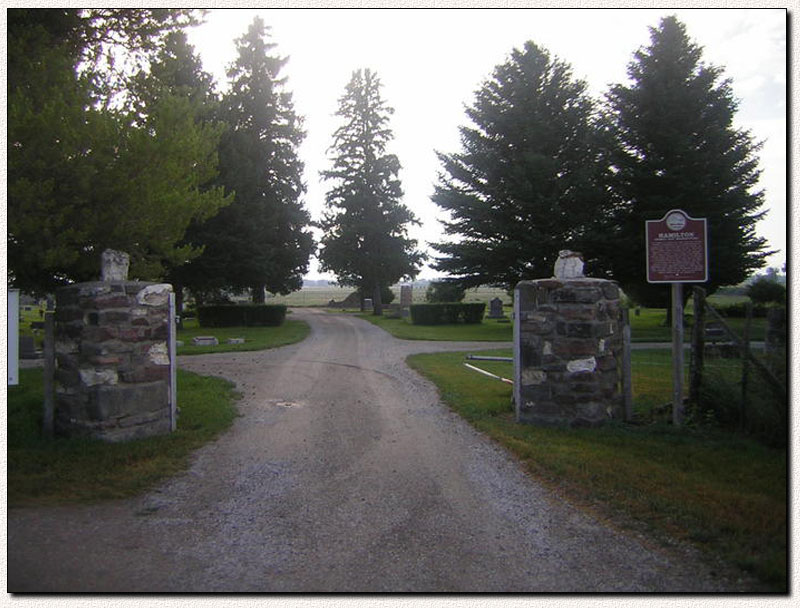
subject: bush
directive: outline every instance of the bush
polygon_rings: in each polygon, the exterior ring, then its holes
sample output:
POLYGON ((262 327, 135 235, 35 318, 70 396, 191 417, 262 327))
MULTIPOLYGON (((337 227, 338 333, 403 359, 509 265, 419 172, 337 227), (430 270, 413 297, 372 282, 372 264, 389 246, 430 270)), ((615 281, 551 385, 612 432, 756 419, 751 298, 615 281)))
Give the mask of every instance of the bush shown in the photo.
MULTIPOLYGON (((728 318, 746 318, 746 309, 747 303, 741 301, 740 303, 732 304, 725 306, 714 306, 714 309, 722 316, 728 318)), ((753 318, 765 318, 767 314, 767 308, 761 305, 753 305, 752 310, 752 314, 753 318)))
POLYGON ((285 305, 212 305, 198 307, 198 323, 200 327, 223 327, 246 326, 279 326, 284 322, 287 308, 285 305))
POLYGON ((477 324, 482 322, 485 309, 485 303, 439 303, 417 304, 410 306, 411 322, 416 325, 433 325, 456 324, 460 322, 471 324, 477 324))
POLYGON ((747 295, 754 303, 762 305, 772 303, 783 304, 786 300, 786 287, 780 283, 767 277, 759 277, 750 284, 745 291, 747 295))
POLYGON ((431 282, 426 292, 426 301, 430 303, 447 303, 460 302, 464 299, 466 291, 464 287, 456 283, 449 281, 431 282))

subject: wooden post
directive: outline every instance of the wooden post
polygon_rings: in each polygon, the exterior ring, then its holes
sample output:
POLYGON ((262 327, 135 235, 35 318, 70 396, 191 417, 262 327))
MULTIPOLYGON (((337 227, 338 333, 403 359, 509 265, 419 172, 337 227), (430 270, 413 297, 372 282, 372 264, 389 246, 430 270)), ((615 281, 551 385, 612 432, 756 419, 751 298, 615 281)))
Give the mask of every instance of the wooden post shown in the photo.
POLYGON ((47 311, 44 315, 44 359, 43 382, 44 395, 43 426, 42 428, 44 437, 52 437, 54 433, 55 401, 54 385, 55 363, 55 347, 54 314, 52 311, 47 311))
POLYGON ((631 332, 629 314, 629 309, 623 307, 622 312, 622 333, 623 339, 622 362, 622 386, 624 409, 625 421, 633 421, 632 369, 631 368, 632 361, 631 354, 631 332))
POLYGON ((682 283, 674 282, 672 286, 672 348, 673 370, 673 425, 677 427, 681 425, 683 416, 683 321, 683 310, 682 283))
POLYGON ((694 325, 692 331, 690 366, 690 377, 689 400, 691 406, 696 411, 699 406, 703 375, 705 338, 705 289, 695 286, 693 290, 693 311, 694 325))
POLYGON ((747 394, 749 381, 750 353, 750 336, 752 321, 752 303, 748 301, 746 304, 746 316, 742 340, 742 370, 741 393, 740 427, 743 431, 746 427, 747 415, 747 394))

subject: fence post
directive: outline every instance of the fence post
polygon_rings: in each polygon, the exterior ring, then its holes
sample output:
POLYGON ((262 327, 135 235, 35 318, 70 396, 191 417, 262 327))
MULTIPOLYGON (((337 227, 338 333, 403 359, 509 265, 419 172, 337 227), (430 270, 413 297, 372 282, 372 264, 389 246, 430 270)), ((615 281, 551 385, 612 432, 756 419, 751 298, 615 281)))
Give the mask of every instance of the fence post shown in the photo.
POLYGON ((697 286, 693 287, 693 313, 694 323, 692 331, 690 358, 690 376, 689 399, 690 405, 696 413, 699 408, 700 396, 703 378, 705 339, 705 301, 706 293, 703 288, 697 286))
POLYGON ((628 307, 621 310, 622 316, 622 333, 623 339, 622 362, 622 388, 625 420, 629 422, 633 420, 632 370, 631 345, 631 331, 629 313, 628 307))
POLYGON ((749 380, 750 354, 750 334, 752 322, 752 303, 748 301, 746 304, 746 316, 742 340, 742 362, 741 401, 740 424, 742 430, 746 429, 747 409, 747 395, 749 380))
POLYGON ((51 310, 44 313, 44 359, 43 382, 44 397, 42 430, 45 437, 51 437, 54 435, 55 399, 54 386, 55 364, 55 335, 54 314, 51 310))

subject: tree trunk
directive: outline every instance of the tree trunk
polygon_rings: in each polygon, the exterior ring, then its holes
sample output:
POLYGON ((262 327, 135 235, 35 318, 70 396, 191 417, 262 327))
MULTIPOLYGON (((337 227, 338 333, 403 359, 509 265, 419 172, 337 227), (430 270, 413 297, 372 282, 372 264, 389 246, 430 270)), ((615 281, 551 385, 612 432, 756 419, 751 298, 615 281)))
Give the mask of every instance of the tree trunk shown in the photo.
POLYGON ((382 316, 381 285, 376 285, 373 292, 373 314, 378 316, 382 316))
POLYGON ((175 294, 175 313, 177 317, 177 329, 183 329, 183 316, 182 312, 183 306, 183 289, 182 285, 176 283, 172 286, 175 294))
POLYGON ((251 289, 251 295, 253 304, 265 304, 265 287, 264 283, 259 285, 254 285, 251 289))

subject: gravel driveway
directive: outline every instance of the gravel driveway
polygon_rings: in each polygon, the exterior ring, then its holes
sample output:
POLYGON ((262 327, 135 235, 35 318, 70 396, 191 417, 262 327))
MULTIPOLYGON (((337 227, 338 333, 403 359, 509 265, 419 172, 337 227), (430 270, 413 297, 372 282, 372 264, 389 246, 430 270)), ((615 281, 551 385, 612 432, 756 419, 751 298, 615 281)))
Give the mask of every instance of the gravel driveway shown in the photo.
POLYGON ((528 478, 512 458, 440 404, 434 387, 404 365, 406 355, 417 352, 482 349, 496 344, 400 341, 361 319, 311 310, 295 310, 293 317, 310 322, 313 332, 304 342, 275 350, 252 353, 208 355, 180 358, 181 368, 232 379, 243 394, 239 416, 228 433, 195 453, 189 470, 139 498, 84 506, 10 509, 8 513, 8 591, 157 592, 279 592, 496 592, 733 591, 745 584, 717 577, 688 554, 669 554, 642 539, 623 534, 563 502, 528 478))

